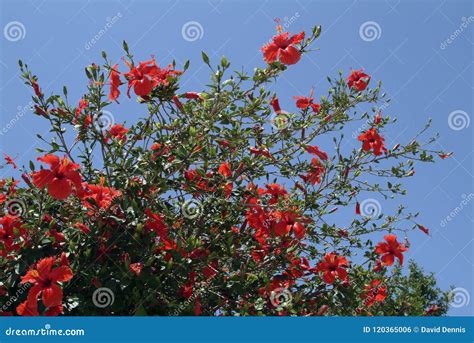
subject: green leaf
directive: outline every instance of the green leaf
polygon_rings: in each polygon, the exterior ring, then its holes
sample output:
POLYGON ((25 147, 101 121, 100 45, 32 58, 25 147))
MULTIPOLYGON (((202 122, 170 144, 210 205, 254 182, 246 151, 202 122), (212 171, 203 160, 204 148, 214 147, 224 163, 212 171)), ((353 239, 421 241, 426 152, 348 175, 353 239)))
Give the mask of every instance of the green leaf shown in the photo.
POLYGON ((206 65, 207 64, 209 66, 210 66, 210 62, 209 58, 205 52, 203 50, 202 52, 202 59, 206 65))

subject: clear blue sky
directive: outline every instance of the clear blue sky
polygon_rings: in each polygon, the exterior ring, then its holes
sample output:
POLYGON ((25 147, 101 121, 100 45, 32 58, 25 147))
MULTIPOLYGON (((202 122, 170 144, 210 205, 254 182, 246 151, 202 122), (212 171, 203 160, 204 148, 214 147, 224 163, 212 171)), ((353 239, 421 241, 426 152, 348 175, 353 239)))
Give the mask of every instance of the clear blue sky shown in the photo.
MULTIPOLYGON (((415 176, 407 181, 408 195, 402 201, 415 210, 421 211, 420 221, 432 231, 432 238, 415 231, 409 236, 412 246, 407 258, 414 258, 428 271, 435 272, 440 286, 447 289, 450 285, 463 288, 471 295, 473 288, 473 240, 474 202, 469 195, 473 193, 472 122, 468 127, 467 122, 473 114, 472 97, 474 12, 470 1, 162 1, 84 1, 1 1, 0 96, 0 150, 18 158, 17 162, 24 165, 36 157, 34 147, 41 145, 34 134, 48 132, 47 123, 32 115, 28 109, 30 92, 19 79, 17 60, 22 58, 40 78, 40 83, 45 91, 61 93, 62 85, 68 85, 70 99, 78 100, 85 89, 84 65, 100 60, 101 50, 107 50, 109 58, 118 59, 122 56, 121 42, 125 39, 138 60, 154 54, 161 65, 167 64, 174 58, 180 63, 191 58, 191 68, 183 78, 183 89, 199 91, 208 80, 208 71, 200 61, 201 50, 205 50, 214 61, 224 53, 236 68, 243 66, 248 71, 263 64, 259 49, 275 32, 274 18, 279 17, 292 33, 310 29, 315 24, 323 25, 323 33, 318 43, 320 50, 304 57, 300 63, 290 69, 278 83, 277 88, 283 107, 292 105, 291 96, 307 94, 313 85, 317 96, 327 88, 326 76, 364 67, 374 80, 382 80, 384 89, 393 100, 382 112, 399 118, 398 123, 385 133, 389 145, 408 141, 429 117, 433 118, 433 132, 441 133, 438 148, 456 152, 453 157, 435 164, 418 167, 415 176), (183 38, 182 27, 192 21, 199 23, 197 40, 191 35, 183 38), (443 225, 442 220, 449 216, 450 220, 443 225)), ((128 103, 112 111, 117 122, 131 121, 137 108, 128 103)), ((468 305, 452 308, 451 315, 472 315, 474 299, 468 305)), ((388 211, 397 204, 373 196, 388 211)), ((349 131, 346 136, 348 146, 357 144, 349 131)), ((1 177, 6 176, 5 170, 0 170, 1 177)))

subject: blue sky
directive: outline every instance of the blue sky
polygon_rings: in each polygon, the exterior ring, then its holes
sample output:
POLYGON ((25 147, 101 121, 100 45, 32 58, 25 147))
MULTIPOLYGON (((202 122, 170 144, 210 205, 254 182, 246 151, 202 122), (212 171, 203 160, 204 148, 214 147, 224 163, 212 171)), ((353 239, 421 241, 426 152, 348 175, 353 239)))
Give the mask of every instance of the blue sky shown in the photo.
MULTIPOLYGON (((123 54, 121 43, 125 39, 138 60, 155 55, 159 64, 165 65, 175 59, 179 64, 191 59, 191 68, 183 78, 183 90, 200 91, 208 80, 208 70, 201 62, 200 56, 202 49, 216 62, 221 55, 226 55, 236 69, 242 66, 248 71, 263 64, 260 48, 275 32, 274 18, 280 17, 286 29, 292 32, 308 30, 315 24, 323 25, 323 33, 317 44, 320 50, 306 56, 280 79, 276 86, 283 108, 293 106, 292 95, 306 95, 314 85, 316 97, 325 93, 327 88, 326 75, 335 76, 340 69, 347 74, 351 68, 363 68, 377 81, 382 80, 384 90, 393 101, 382 109, 384 114, 398 117, 398 122, 384 133, 389 145, 408 141, 430 118, 434 119, 432 132, 440 132, 437 148, 456 152, 452 158, 434 164, 418 166, 414 177, 406 180, 408 195, 400 201, 421 212, 420 219, 432 232, 431 238, 415 231, 409 237, 412 245, 407 257, 414 258, 428 271, 435 272, 440 286, 445 289, 452 285, 464 289, 470 298, 473 287, 474 244, 473 239, 473 161, 472 126, 469 122, 472 115, 474 21, 472 4, 468 1, 236 1, 84 1, 16 1, 1 2, 0 95, 0 150, 16 157, 19 164, 26 164, 36 157, 34 148, 41 145, 35 134, 48 132, 47 123, 32 115, 29 109, 30 90, 20 82, 17 61, 22 58, 39 77, 41 86, 47 92, 60 93, 63 85, 68 85, 70 99, 78 101, 85 89, 84 66, 94 61, 101 62, 101 51, 106 50, 110 59, 118 60, 123 54), (182 28, 187 25, 196 28, 197 36, 182 28)), ((130 121, 139 109, 131 104, 110 108, 117 122, 130 121)), ((472 315, 473 298, 469 304, 453 307, 450 315, 472 315)), ((372 195, 384 209, 391 209, 395 204, 372 195)), ((347 147, 356 146, 358 142, 347 132, 347 147)), ((6 170, 0 170, 1 177, 6 176, 6 170)))

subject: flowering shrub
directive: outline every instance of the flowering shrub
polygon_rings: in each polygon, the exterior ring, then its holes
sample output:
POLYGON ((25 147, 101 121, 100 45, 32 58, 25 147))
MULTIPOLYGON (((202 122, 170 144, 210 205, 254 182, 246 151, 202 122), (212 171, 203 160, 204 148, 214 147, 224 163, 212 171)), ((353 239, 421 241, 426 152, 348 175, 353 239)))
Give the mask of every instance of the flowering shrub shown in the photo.
MULTIPOLYGON (((137 63, 124 41, 125 65, 112 64, 103 52, 104 64, 87 66, 88 90, 80 100, 69 100, 66 87, 61 95, 44 95, 36 76, 20 61, 23 80, 33 88, 34 113, 50 122, 52 140, 41 137, 47 147, 39 148, 38 162, 21 168, 21 180, 5 179, 0 182, 0 201, 7 209, 0 221, 0 298, 3 315, 418 315, 441 315, 447 311, 447 295, 437 288, 432 275, 425 275, 412 261, 409 275, 400 272, 409 246, 407 232, 416 228, 415 234, 430 234, 403 206, 390 215, 364 213, 358 199, 372 192, 388 197, 406 193, 398 181, 414 174, 414 162, 433 162, 436 156, 449 157, 447 153, 429 149, 435 138, 421 139, 429 124, 410 142, 388 147, 383 136, 384 128, 394 121, 376 108, 384 96, 369 74, 357 69, 330 79, 328 93, 295 94, 292 112, 282 111, 278 96, 265 88, 307 53, 322 31, 317 26, 309 33, 290 34, 279 29, 272 42, 261 49, 266 65, 250 75, 243 72, 229 72, 230 64, 225 57, 214 67, 204 52, 202 61, 212 70, 210 86, 200 92, 182 92, 179 83, 189 65, 160 67, 154 58, 137 63), (105 110, 113 103, 126 102, 136 97, 145 114, 131 125, 123 123, 104 125, 105 110), (358 149, 343 149, 343 132, 353 121, 366 122, 371 126, 354 141, 358 149), (335 211, 349 207, 353 220, 343 224, 335 211), (373 109, 359 114, 360 105, 373 109)), ((12 158, 5 156, 9 167, 18 168, 12 158)))

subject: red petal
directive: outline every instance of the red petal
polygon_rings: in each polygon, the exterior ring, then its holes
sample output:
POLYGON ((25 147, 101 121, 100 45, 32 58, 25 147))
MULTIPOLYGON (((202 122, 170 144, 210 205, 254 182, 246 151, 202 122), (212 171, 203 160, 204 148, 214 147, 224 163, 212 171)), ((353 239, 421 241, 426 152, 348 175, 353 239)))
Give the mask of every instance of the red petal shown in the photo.
POLYGON ((59 157, 56 156, 51 154, 47 154, 42 157, 39 157, 37 160, 47 164, 51 166, 55 166, 59 164, 60 161, 59 157))
POLYGON ((71 194, 72 190, 70 183, 70 181, 66 179, 59 179, 55 178, 48 186, 48 193, 54 198, 58 200, 63 200, 65 199, 71 194))
POLYGON ((19 305, 16 309, 17 314, 21 316, 39 316, 39 314, 37 310, 37 307, 31 306, 29 305, 32 305, 27 302, 29 301, 25 301, 19 305))
POLYGON ((280 61, 285 64, 290 65, 297 63, 300 59, 301 58, 301 54, 299 50, 292 46, 289 46, 285 49, 280 49, 280 61))
POLYGON ((141 80, 135 81, 134 84, 134 90, 136 94, 137 95, 142 96, 146 96, 152 91, 153 87, 152 81, 146 77, 145 77, 141 80))
POLYGON ((291 44, 297 44, 301 42, 304 38, 305 36, 305 32, 300 32, 300 33, 293 35, 290 39, 291 44))
POLYGON ((384 265, 389 266, 393 265, 394 261, 394 255, 389 253, 386 254, 382 256, 382 261, 384 265))
POLYGON ((54 284, 49 287, 44 289, 43 290, 42 294, 42 298, 43 304, 47 307, 52 307, 56 306, 61 305, 63 294, 61 287, 58 285, 54 284))
POLYGON ((271 63, 276 61, 278 55, 279 49, 279 48, 276 44, 272 43, 268 45, 263 47, 262 50, 262 51, 264 55, 264 59, 267 63, 271 63))
POLYGON ((41 170, 37 172, 32 174, 32 181, 35 186, 39 188, 43 188, 54 179, 54 174, 49 170, 41 170))
POLYGON ((327 271, 323 274, 323 278, 324 282, 325 282, 329 284, 333 284, 335 279, 335 276, 333 272, 327 271))
POLYGON ((65 282, 70 280, 73 276, 72 270, 69 267, 65 266, 61 266, 56 268, 50 273, 50 277, 53 281, 58 282, 65 282))

